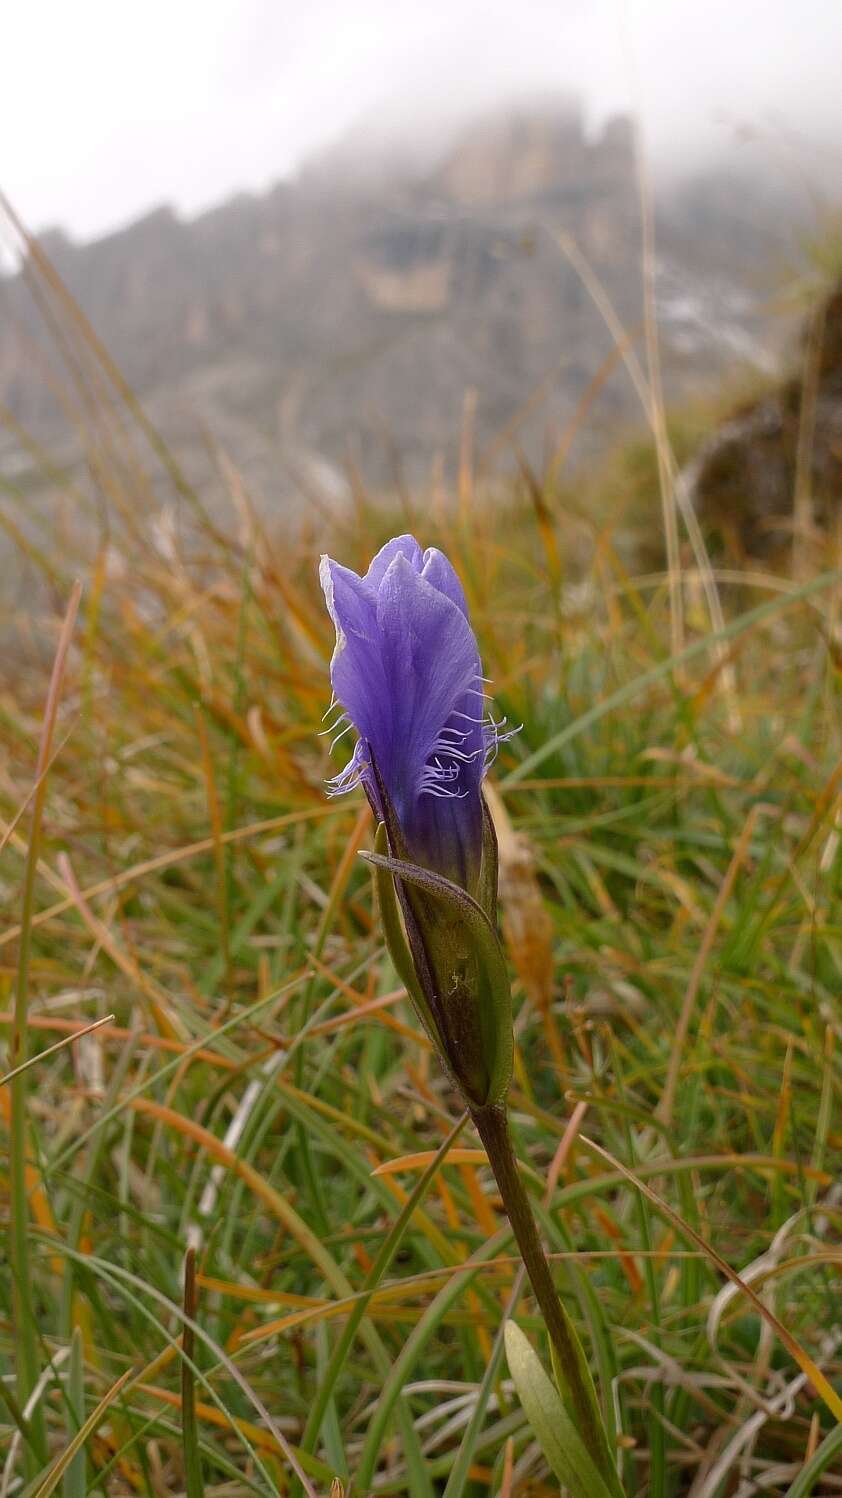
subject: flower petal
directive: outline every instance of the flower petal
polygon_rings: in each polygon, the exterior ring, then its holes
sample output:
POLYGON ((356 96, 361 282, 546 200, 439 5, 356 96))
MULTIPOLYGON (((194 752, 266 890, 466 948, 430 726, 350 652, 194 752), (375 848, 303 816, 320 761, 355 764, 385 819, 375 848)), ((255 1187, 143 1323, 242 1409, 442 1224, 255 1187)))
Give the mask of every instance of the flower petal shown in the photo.
POLYGON ((377 595, 367 582, 351 570, 324 556, 320 566, 320 577, 328 609, 336 631, 336 644, 330 666, 331 682, 335 696, 352 720, 359 734, 375 743, 391 739, 391 698, 383 667, 377 616, 377 595))
POLYGON ((390 781, 395 768, 403 784, 392 789, 397 803, 419 790, 422 771, 451 715, 480 677, 479 651, 469 623, 453 601, 416 572, 405 555, 399 554, 389 566, 378 591, 377 620, 381 635, 382 660, 387 688, 392 696, 394 737, 391 766, 375 742, 374 746, 385 780, 390 781))
POLYGON ((450 562, 438 548, 428 548, 424 553, 424 563, 421 574, 430 584, 454 602, 463 614, 468 617, 467 603, 461 583, 455 570, 450 562))
POLYGON ((420 572, 424 555, 417 540, 408 533, 389 540, 373 558, 365 576, 365 581, 377 591, 388 569, 397 556, 403 556, 410 562, 416 572, 420 572))

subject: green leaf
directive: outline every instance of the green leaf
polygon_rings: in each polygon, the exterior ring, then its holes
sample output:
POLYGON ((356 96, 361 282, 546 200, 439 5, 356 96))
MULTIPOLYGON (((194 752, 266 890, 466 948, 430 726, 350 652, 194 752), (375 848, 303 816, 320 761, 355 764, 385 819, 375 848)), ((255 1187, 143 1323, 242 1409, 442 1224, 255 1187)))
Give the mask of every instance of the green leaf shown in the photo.
POLYGON ((571 1349, 577 1365, 570 1373, 565 1371, 554 1342, 550 1338, 550 1349, 551 1363, 557 1389, 567 1411, 575 1425, 575 1406, 570 1389, 571 1374, 587 1392, 592 1411, 592 1430, 600 1448, 600 1468, 609 1488, 617 1498, 622 1498, 622 1487, 614 1462, 592 1376, 575 1326, 567 1315, 563 1302, 559 1301, 561 1309, 569 1328, 571 1349))
POLYGON ((554 1474, 575 1498, 614 1498, 612 1490, 596 1467, 574 1425, 560 1396, 527 1338, 513 1321, 508 1321, 505 1330, 506 1353, 510 1371, 529 1423, 554 1474))

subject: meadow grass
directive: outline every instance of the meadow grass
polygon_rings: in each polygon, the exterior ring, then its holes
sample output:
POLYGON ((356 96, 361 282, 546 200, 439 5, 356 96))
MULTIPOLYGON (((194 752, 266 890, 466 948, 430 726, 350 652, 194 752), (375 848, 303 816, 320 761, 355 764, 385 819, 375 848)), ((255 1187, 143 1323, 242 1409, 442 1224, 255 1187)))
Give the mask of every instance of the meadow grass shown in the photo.
MULTIPOLYGON (((514 980, 516 1060, 510 1107, 516 1148, 564 1298, 592 1362, 629 1495, 828 1495, 842 1491, 840 1253, 842 899, 839 559, 830 544, 799 583, 749 565, 704 572, 689 552, 646 574, 622 518, 528 477, 490 507, 463 469, 458 497, 407 493, 377 506, 361 491, 341 516, 312 508, 273 534, 230 473, 231 515, 209 516, 84 328, 70 329, 89 358, 75 400, 89 465, 84 481, 52 476, 70 505, 70 524, 7 491, 3 515, 33 589, 7 618, 2 687, 0 1014, 11 1079, 0 1086, 0 1187, 11 1243, 0 1277, 0 1494, 269 1494, 546 1495, 557 1490, 507 1376, 501 1327, 512 1315, 548 1360, 547 1346, 488 1167, 407 1001, 383 945, 363 850, 374 834, 361 798, 327 801, 323 782, 349 750, 319 737, 333 636, 315 579, 321 549, 360 569, 388 535, 407 528, 446 551, 462 575, 497 707, 523 730, 502 749, 489 788, 501 846, 501 918, 514 980), (722 617, 711 625, 709 584, 717 584, 722 617), (71 585, 84 583, 75 621, 71 585)), ((661 519, 655 496, 644 545, 661 519)))

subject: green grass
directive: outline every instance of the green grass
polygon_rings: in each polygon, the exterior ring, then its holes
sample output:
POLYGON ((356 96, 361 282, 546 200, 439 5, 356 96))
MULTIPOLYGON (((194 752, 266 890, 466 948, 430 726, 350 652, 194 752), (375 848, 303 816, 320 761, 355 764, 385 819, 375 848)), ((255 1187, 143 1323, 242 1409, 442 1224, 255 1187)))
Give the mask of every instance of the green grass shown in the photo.
POLYGON ((836 638, 841 579, 830 547, 808 579, 730 571, 719 579, 726 624, 717 649, 694 575, 683 577, 683 654, 670 659, 669 587, 661 574, 634 575, 609 518, 544 495, 542 504, 431 506, 425 495, 327 520, 311 514, 279 537, 243 511, 213 522, 141 428, 127 469, 121 424, 138 418, 102 365, 95 498, 107 499, 109 529, 57 536, 7 502, 8 529, 28 535, 28 567, 50 586, 25 613, 4 618, 0 796, 2 856, 6 925, 0 933, 0 1010, 9 1069, 16 994, 34 1064, 0 1092, 0 1209, 11 1219, 14 1259, 0 1267, 0 1491, 120 1494, 330 1492, 334 1476, 358 1494, 534 1495, 557 1492, 514 1394, 501 1351, 506 1308, 550 1359, 477 1138, 464 1126, 449 1158, 442 1146, 462 1115, 384 953, 362 849, 373 834, 359 798, 326 802, 329 627, 315 581, 318 550, 359 568, 392 531, 409 528, 448 552, 463 576, 497 705, 521 728, 492 772, 502 856, 501 918, 514 980, 517 1058, 510 1105, 516 1146, 564 1296, 598 1377, 629 1495, 834 1494, 842 1487, 842 1455, 835 1418, 797 1359, 840 1387, 840 991, 842 987, 842 690, 836 638), (32 795, 58 625, 77 573, 85 583, 40 794, 32 795), (152 479, 171 494, 183 529, 163 538, 142 517, 152 479), (786 1331, 782 1341, 706 1247, 748 1281, 786 1331), (650 1187, 664 1212, 586 1143, 589 1138, 650 1187), (113 1021, 41 1059, 38 1053, 107 1014, 113 1021))

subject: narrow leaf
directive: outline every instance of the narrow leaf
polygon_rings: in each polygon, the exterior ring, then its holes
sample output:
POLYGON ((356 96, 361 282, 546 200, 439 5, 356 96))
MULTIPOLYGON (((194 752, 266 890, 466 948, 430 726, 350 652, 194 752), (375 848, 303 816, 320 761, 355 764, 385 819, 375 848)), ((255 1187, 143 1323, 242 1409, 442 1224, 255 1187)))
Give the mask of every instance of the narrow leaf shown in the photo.
POLYGON ((197 1304, 195 1267, 195 1248, 190 1246, 185 1257, 183 1302, 185 1317, 182 1338, 181 1389, 182 1401, 182 1448, 187 1498, 203 1498, 204 1493, 196 1413, 196 1402, 193 1363, 195 1352, 195 1342, 192 1324, 195 1320, 197 1304))
POLYGON ((58 1458, 38 1488, 34 1498, 49 1498, 56 1489, 61 1479, 72 1463, 78 1452, 82 1451, 87 1441, 96 1430, 110 1407, 125 1387, 136 1375, 135 1369, 128 1369, 106 1393, 81 1427, 75 1436, 58 1458))
POLYGON ((575 1498, 613 1498, 611 1490, 593 1462, 571 1419, 559 1394, 525 1335, 513 1321, 508 1321, 505 1330, 506 1353, 510 1371, 529 1423, 554 1474, 575 1498))
MULTIPOLYGON (((614 1460, 591 1373, 575 1326, 569 1319, 560 1300, 562 1311, 569 1324, 572 1354, 576 1361, 576 1368, 572 1372, 578 1383, 588 1391, 593 1413, 592 1427, 596 1434, 600 1449, 600 1467, 606 1482, 617 1498, 622 1498, 622 1488, 614 1460)), ((549 1340, 551 1363, 557 1389, 568 1413, 575 1424, 575 1406, 570 1386, 571 1374, 565 1371, 554 1342, 549 1340)))
MULTIPOLYGON (((85 1421, 84 1391, 84 1347, 81 1329, 77 1326, 74 1330, 71 1342, 67 1391, 68 1403, 68 1443, 70 1443, 85 1421)), ((63 1489, 63 1498, 85 1498, 87 1489, 86 1476, 86 1460, 84 1451, 79 1449, 64 1474, 63 1489)))

